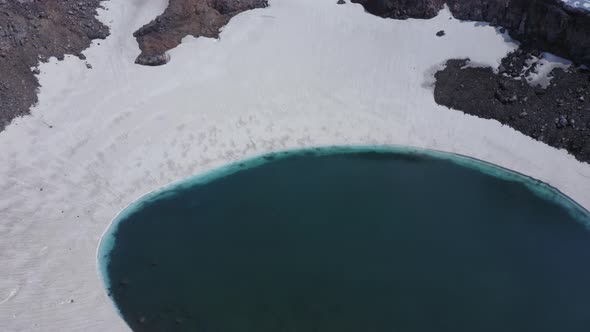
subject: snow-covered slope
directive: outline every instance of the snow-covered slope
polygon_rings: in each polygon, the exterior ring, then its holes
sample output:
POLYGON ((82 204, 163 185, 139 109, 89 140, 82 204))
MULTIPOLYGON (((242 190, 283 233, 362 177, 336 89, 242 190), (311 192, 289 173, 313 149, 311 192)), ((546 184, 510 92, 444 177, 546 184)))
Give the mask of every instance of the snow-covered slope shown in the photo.
POLYGON ((110 1, 100 17, 112 26, 112 36, 85 52, 94 69, 88 70, 82 61, 70 56, 63 62, 52 61, 42 66, 40 102, 30 116, 17 120, 0 135, 0 319, 0 331, 126 331, 126 327, 109 301, 96 273, 96 248, 102 233, 119 210, 142 194, 177 179, 224 164, 229 161, 269 151, 305 146, 341 144, 397 144, 425 147, 469 155, 519 171, 552 184, 588 208, 590 204, 590 166, 576 161, 573 157, 535 141, 493 121, 479 119, 435 105, 430 85, 434 70, 448 58, 470 57, 474 62, 497 66, 499 59, 516 46, 489 26, 450 19, 447 10, 432 20, 395 21, 366 14, 358 4, 337 5, 335 0, 273 0, 269 8, 250 11, 236 16, 224 30, 220 40, 187 38, 181 46, 171 52, 172 60, 167 66, 151 68, 132 65, 139 51, 131 32, 164 10, 166 0, 110 1), (447 36, 438 38, 435 32, 444 29, 447 36))
POLYGON ((585 9, 590 10, 590 0, 563 0, 563 2, 564 2, 570 6, 577 8, 581 8, 585 9))
POLYGON ((562 58, 550 53, 541 53, 540 57, 534 57, 528 61, 526 65, 523 69, 523 75, 526 75, 526 79, 531 86, 539 86, 546 89, 550 84, 553 77, 551 73, 554 69, 559 68, 565 70, 570 67, 572 63, 569 60, 562 58), (527 76, 526 73, 533 65, 535 70, 531 71, 527 76))

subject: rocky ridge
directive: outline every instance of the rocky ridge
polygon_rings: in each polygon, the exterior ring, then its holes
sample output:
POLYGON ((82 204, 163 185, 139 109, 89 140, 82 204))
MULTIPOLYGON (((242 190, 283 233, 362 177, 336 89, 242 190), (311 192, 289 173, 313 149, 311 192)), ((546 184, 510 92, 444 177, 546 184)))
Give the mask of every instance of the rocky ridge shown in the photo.
POLYGON ((572 66, 566 70, 554 69, 551 73, 551 83, 545 88, 529 84, 526 79, 529 70, 535 71, 535 67, 526 69, 526 65, 532 57, 538 56, 539 50, 525 50, 519 49, 503 59, 500 72, 495 72, 490 68, 477 68, 465 66, 468 60, 449 60, 444 69, 435 74, 436 82, 434 92, 435 101, 439 104, 486 119, 494 119, 519 131, 532 138, 557 148, 566 150, 580 161, 590 162, 590 74, 587 68, 572 66))
MULTIPOLYGON (((15 118, 29 113, 29 109, 38 101, 37 94, 39 83, 35 75, 40 73, 35 68, 40 61, 45 61, 52 57, 63 59, 66 54, 73 54, 84 60, 83 50, 87 48, 93 39, 105 39, 109 33, 108 28, 96 19, 96 9, 100 7, 101 0, 22 0, 16 1, 0 0, 0 132, 15 118)), ((170 0, 169 5, 164 13, 134 33, 142 52, 135 62, 144 65, 164 65, 169 59, 165 51, 176 47, 186 35, 210 37, 218 37, 220 29, 234 16, 244 11, 267 6, 267 0, 170 0)), ((87 63, 87 68, 92 69, 91 64, 87 63)))
POLYGON ((39 84, 35 74, 39 73, 37 69, 31 70, 41 61, 45 61, 51 57, 63 59, 65 54, 74 54, 82 59, 86 58, 81 52, 88 47, 92 39, 104 39, 109 33, 109 29, 96 19, 96 10, 100 5, 100 0, 87 0, 83 1, 65 0, 56 0, 36 1, 32 0, 12 1, 0 1, 0 132, 14 118, 28 114, 30 107, 37 102, 37 91, 39 84))
POLYGON ((577 63, 583 63, 590 64, 590 11, 569 6, 560 0, 416 0, 351 0, 362 5, 368 12, 378 16, 398 19, 417 18, 433 18, 446 3, 455 18, 465 20, 488 22, 492 25, 507 28, 511 36, 529 47, 541 49, 572 60, 577 63))
POLYGON ((187 35, 218 38, 220 28, 227 24, 232 17, 244 11, 256 8, 262 8, 268 5, 267 0, 170 0, 169 5, 163 14, 141 28, 134 33, 142 52, 136 59, 137 64, 155 66, 167 63, 169 58, 166 52, 180 44, 182 39, 187 35))
MULTIPOLYGON (((438 104, 486 119, 494 119, 548 145, 566 150, 580 161, 590 162, 590 74, 587 66, 590 62, 590 11, 571 7, 559 0, 475 0, 471 1, 451 0, 422 0, 414 2, 403 0, 352 0, 363 5, 367 11, 376 15, 398 19, 415 18, 432 18, 446 3, 455 18, 474 21, 485 21, 495 26, 502 26, 501 30, 507 29, 511 36, 521 42, 521 47, 505 57, 497 70, 493 68, 477 68, 466 66, 468 59, 452 59, 447 62, 445 68, 435 74, 434 99, 438 104), (555 69, 549 73, 552 82, 546 87, 528 82, 529 78, 539 70, 537 60, 541 55, 541 51, 553 53, 573 60, 575 64, 566 69, 555 69)), ((444 32, 438 32, 437 36, 444 38, 444 32)))

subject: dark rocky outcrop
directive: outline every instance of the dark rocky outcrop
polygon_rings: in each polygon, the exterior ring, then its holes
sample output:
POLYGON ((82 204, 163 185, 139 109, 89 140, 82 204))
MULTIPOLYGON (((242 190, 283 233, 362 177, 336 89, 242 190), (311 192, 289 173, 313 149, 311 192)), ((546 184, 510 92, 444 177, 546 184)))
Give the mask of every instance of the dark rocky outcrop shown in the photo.
POLYGON ((509 29, 511 36, 529 46, 551 52, 571 60, 577 63, 590 63, 590 12, 580 9, 569 7, 560 0, 481 0, 471 1, 449 0, 447 2, 454 16, 460 19, 483 21, 489 22, 494 25, 499 25, 509 29))
POLYGON ((101 23, 95 18, 96 10, 100 5, 100 0, 56 0, 34 1, 0 1, 0 131, 15 118, 27 114, 31 106, 37 102, 37 90, 39 83, 35 76, 39 71, 30 69, 37 66, 40 60, 44 61, 53 56, 63 60, 65 54, 74 54, 81 58, 85 59, 81 52, 88 47, 92 39, 104 39, 109 33, 108 28, 101 23))
POLYGON ((182 38, 188 35, 218 38, 220 28, 227 24, 232 17, 246 10, 265 7, 268 5, 266 0, 170 0, 169 5, 163 14, 141 28, 134 33, 142 52, 136 59, 136 63, 144 65, 163 65, 170 59, 164 53, 180 44, 182 38))
POLYGON ((512 37, 531 47, 548 51, 572 60, 577 63, 590 63, 590 12, 580 9, 569 7, 560 0, 415 0, 352 0, 356 2, 362 4, 367 11, 378 16, 396 18, 433 18, 446 2, 455 17, 459 19, 488 22, 494 25, 502 26, 508 29, 512 37))
POLYGON ((434 96, 438 104, 486 119, 494 119, 551 146, 565 149, 581 161, 590 162, 590 75, 586 65, 590 63, 590 12, 565 5, 561 0, 423 0, 419 1, 397 0, 351 0, 363 5, 368 12, 379 16, 399 19, 412 18, 433 18, 446 2, 455 18, 473 21, 484 21, 507 29, 512 37, 521 42, 522 47, 503 59, 497 73, 491 68, 464 67, 467 60, 449 60, 445 69, 436 73, 434 96), (526 77, 537 68, 527 65, 528 60, 539 57, 542 49, 569 59, 580 66, 572 66, 569 70, 554 69, 552 83, 545 89, 528 84, 526 77))
POLYGON ((357 3, 362 4, 366 11, 372 14, 383 17, 399 19, 416 18, 431 18, 437 15, 444 4, 445 0, 352 0, 353 3, 357 3))
POLYGON ((435 74, 436 82, 434 94, 436 103, 486 119, 494 119, 550 146, 565 149, 580 161, 590 162, 590 74, 585 67, 571 67, 566 71, 559 69, 553 70, 551 84, 545 89, 528 84, 522 76, 527 74, 523 67, 526 59, 530 57, 530 53, 518 49, 503 60, 504 73, 496 73, 490 68, 482 68, 464 67, 466 60, 449 60, 445 69, 435 74), (515 78, 520 75, 520 80, 515 78))

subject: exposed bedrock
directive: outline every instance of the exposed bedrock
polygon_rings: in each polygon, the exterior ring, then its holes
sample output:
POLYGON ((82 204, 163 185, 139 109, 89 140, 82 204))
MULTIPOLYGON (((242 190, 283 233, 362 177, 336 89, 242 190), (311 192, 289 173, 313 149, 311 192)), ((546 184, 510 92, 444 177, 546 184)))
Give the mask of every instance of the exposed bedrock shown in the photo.
MULTIPOLYGON (((555 68, 549 76, 553 78, 546 89, 528 82, 527 77, 540 68, 528 65, 541 54, 540 50, 547 51, 572 60, 578 64, 590 64, 590 12, 566 6, 561 0, 423 0, 418 1, 402 0, 351 0, 363 5, 368 12, 379 16, 399 19, 414 18, 433 18, 446 3, 454 16, 459 19, 488 22, 493 25, 507 28, 513 38, 521 41, 522 47, 504 58, 498 72, 490 68, 473 68, 465 65, 467 60, 449 60, 445 68, 437 73, 434 94, 435 100, 438 104, 486 119, 494 119, 548 145, 566 150, 581 161, 590 162, 590 75, 586 66, 572 67, 565 70, 555 68)), ((444 37, 444 31, 437 34, 444 37)))
POLYGON ((449 60, 445 68, 437 73, 434 96, 436 103, 486 119, 494 119, 517 130, 534 139, 560 149, 564 149, 581 161, 590 162, 590 73, 584 68, 553 69, 551 84, 545 89, 528 84, 526 79, 514 79, 514 74, 523 72, 523 67, 530 55, 522 50, 518 50, 505 57, 502 65, 507 70, 502 73, 496 73, 490 68, 477 68, 465 66, 467 60, 449 60))
POLYGON ((399 19, 416 18, 431 18, 437 15, 437 14, 443 6, 445 1, 443 0, 352 0, 352 2, 361 4, 365 9, 369 13, 383 17, 399 19))
POLYGON ((38 69, 30 70, 38 65, 40 60, 44 61, 53 56, 63 60, 65 54, 74 54, 81 58, 86 59, 80 52, 88 47, 92 39, 103 39, 109 34, 109 29, 95 18, 96 10, 100 5, 100 0, 56 0, 32 1, 0 0, 0 132, 15 118, 27 114, 31 106, 37 102, 37 90, 39 84, 35 74, 39 73, 38 69))
POLYGON ((170 58, 164 53, 180 44, 182 39, 188 35, 214 38, 218 38, 220 28, 227 24, 232 17, 244 11, 256 8, 262 8, 268 5, 266 0, 170 0, 169 5, 163 14, 141 28, 134 33, 141 49, 141 53, 136 60, 138 64, 155 66, 165 64, 170 58))
POLYGON ((502 26, 510 30, 511 36, 529 46, 548 51, 569 59, 577 63, 590 63, 590 11, 569 7, 560 0, 420 0, 416 1, 406 0, 351 0, 354 2, 362 4, 367 11, 378 16, 401 19, 410 18, 433 18, 446 2, 455 17, 459 19, 488 22, 494 25, 502 26))

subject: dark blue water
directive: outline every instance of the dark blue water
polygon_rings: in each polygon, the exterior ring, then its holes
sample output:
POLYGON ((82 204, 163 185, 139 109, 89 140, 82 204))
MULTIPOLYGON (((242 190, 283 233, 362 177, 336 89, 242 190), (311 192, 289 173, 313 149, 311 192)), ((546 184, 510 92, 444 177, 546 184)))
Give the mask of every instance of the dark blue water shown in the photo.
POLYGON ((587 212, 546 185, 513 173, 461 157, 412 150, 326 149, 273 155, 251 160, 152 194, 128 208, 116 220, 101 243, 99 262, 110 296, 133 331, 310 332, 425 332, 590 331, 590 233, 584 224, 590 222, 587 212))

